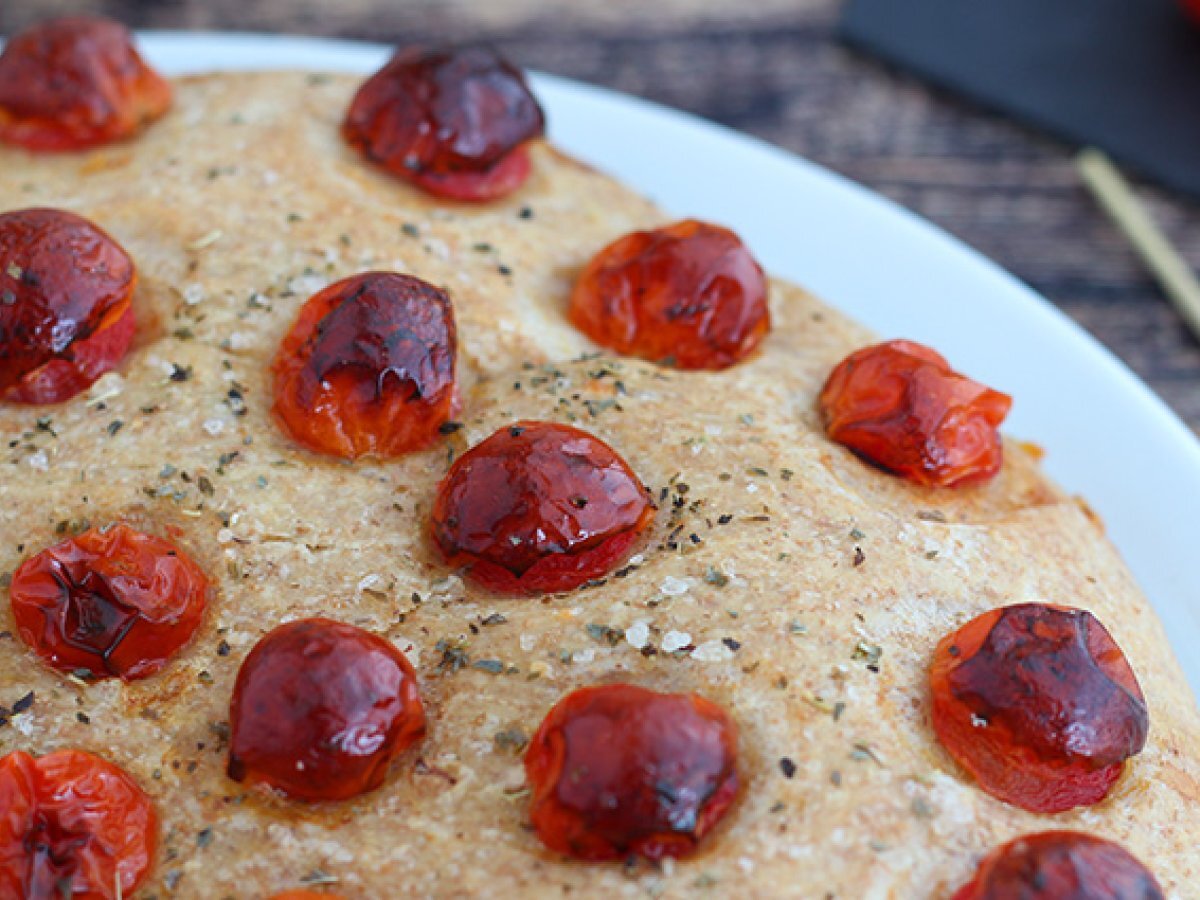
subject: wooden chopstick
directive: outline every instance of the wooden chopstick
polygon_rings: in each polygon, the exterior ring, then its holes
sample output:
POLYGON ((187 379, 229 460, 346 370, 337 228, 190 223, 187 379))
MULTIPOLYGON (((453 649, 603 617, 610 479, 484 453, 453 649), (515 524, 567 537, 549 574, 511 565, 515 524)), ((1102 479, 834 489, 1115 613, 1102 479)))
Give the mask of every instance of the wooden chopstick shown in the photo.
POLYGON ((1096 148, 1085 148, 1076 157, 1076 166, 1083 180, 1097 201, 1128 240, 1197 339, 1200 340, 1200 282, 1191 268, 1160 228, 1154 223, 1144 205, 1137 198, 1129 182, 1106 154, 1096 148))

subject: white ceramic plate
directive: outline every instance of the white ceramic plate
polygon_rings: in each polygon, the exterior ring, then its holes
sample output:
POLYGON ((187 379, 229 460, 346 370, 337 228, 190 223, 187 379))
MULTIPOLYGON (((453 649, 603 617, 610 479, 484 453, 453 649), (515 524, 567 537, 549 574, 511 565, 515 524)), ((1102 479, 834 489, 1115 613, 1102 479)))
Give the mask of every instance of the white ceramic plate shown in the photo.
MULTIPOLYGON (((532 82, 548 113, 552 138, 565 149, 633 185, 674 212, 722 222, 738 230, 768 269, 800 284, 887 337, 910 337, 935 346, 968 373, 1016 397, 1007 431, 1046 447, 1048 471, 1067 489, 1084 495, 1105 520, 1112 536, 1163 619, 1195 690, 1200 688, 1200 580, 1200 443, 1163 403, 1122 364, 1051 305, 983 257, 904 209, 823 169, 760 142, 699 119, 637 99, 554 77, 537 75, 532 82)), ((155 65, 172 74, 228 69, 296 68, 369 73, 384 63, 389 49, 374 45, 299 38, 231 34, 151 33, 143 36, 145 52, 155 65)))

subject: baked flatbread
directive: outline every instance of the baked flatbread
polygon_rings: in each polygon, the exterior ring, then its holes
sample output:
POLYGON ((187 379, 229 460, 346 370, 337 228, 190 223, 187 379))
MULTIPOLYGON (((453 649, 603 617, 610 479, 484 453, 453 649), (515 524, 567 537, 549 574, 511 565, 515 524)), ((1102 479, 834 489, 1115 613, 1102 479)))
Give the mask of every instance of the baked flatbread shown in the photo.
MULTIPOLYGON (((77 529, 119 519, 173 539, 211 574, 216 589, 198 637, 159 675, 139 682, 75 683, 47 669, 14 635, 7 603, 0 612, 0 706, 34 693, 33 705, 0 728, 0 751, 93 750, 129 771, 154 798, 163 823, 159 861, 141 896, 248 898, 324 882, 347 897, 719 897, 944 898, 969 879, 982 855, 1021 833, 1068 827, 1116 839, 1155 872, 1169 897, 1199 897, 1200 730, 1194 701, 1156 618, 1087 508, 1043 479, 1033 449, 1010 441, 1002 474, 983 488, 922 490, 872 468, 824 437, 814 399, 833 364, 875 337, 795 287, 771 283, 772 332, 754 358, 721 373, 678 372, 597 352, 564 318, 573 277, 597 250, 626 231, 666 223, 663 211, 605 176, 539 143, 530 182, 508 199, 475 207, 437 201, 371 168, 341 142, 337 128, 358 80, 348 75, 218 74, 178 81, 174 111, 137 140, 85 154, 39 157, 0 148, 0 210, 49 205, 82 213, 113 234, 139 265, 139 343, 117 372, 57 408, 0 406, 5 473, 0 481, 0 573, 77 529), (1029 814, 986 796, 941 748, 930 728, 927 671, 937 641, 985 609, 1032 599, 1088 608, 1107 626, 1137 672, 1152 715, 1149 741, 1104 804, 1053 817, 1029 814), (728 708, 740 729, 741 798, 695 856, 662 866, 578 864, 547 853, 529 830, 520 749, 552 705, 573 688, 615 680, 704 695, 728 708), (427 539, 428 505, 453 456, 518 417, 571 422, 609 442, 662 500, 649 541, 627 567, 597 586, 543 600, 495 598, 448 572, 427 539), (464 427, 437 448, 395 461, 346 464, 296 449, 270 418, 269 361, 302 302, 330 281, 373 268, 412 273, 449 291, 458 315, 464 427), (315 806, 264 797, 225 777, 229 701, 238 665, 261 635, 281 622, 315 614, 348 621, 390 638, 416 662, 429 717, 429 738, 395 765, 384 787, 349 803, 315 806)), ((950 360, 969 375, 971 359, 950 360)))

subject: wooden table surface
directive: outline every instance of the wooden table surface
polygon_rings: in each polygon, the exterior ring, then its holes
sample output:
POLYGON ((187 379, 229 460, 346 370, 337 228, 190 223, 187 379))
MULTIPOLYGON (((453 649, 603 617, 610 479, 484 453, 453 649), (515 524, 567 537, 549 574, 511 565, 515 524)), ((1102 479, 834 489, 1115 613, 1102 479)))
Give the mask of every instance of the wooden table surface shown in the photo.
MULTIPOLYGON (((929 218, 1001 264, 1050 299, 1125 360, 1196 430, 1200 432, 1200 349, 1122 239, 1087 196, 1072 166, 1072 148, 971 106, 847 50, 833 38, 840 0, 605 0, 599 4, 569 0, 255 0, 6 0, 0 6, 0 33, 8 33, 46 15, 85 10, 106 14, 139 28, 242 29, 362 38, 380 41, 492 40, 520 64, 607 86, 687 110, 759 136, 860 181, 929 218)), ((1140 182, 1137 188, 1155 216, 1193 264, 1200 266, 1200 219, 1196 205, 1140 182)))

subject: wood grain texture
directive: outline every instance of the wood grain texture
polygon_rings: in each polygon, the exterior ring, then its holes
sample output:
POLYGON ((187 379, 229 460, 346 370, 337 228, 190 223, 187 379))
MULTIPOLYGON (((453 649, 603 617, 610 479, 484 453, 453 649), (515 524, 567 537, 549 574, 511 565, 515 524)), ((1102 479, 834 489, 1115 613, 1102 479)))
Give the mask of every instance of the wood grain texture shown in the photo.
MULTIPOLYGON (((941 225, 1032 285, 1105 343, 1157 390, 1194 430, 1200 430, 1200 349, 1123 240, 1090 200, 1072 166, 1073 149, 964 103, 843 48, 834 39, 838 0, 664 0, 651 4, 635 0, 583 3, 574 0, 338 0, 158 0, 10 0, 0 5, 0 32, 8 33, 48 14, 85 10, 107 14, 140 28, 251 29, 397 41, 490 39, 523 64, 636 94, 696 113, 766 139, 861 181, 941 225)), ((1193 265, 1200 265, 1200 217, 1194 204, 1139 183, 1152 212, 1193 265)))

